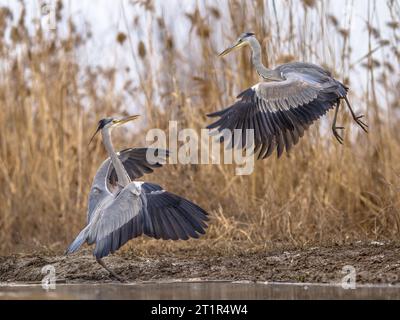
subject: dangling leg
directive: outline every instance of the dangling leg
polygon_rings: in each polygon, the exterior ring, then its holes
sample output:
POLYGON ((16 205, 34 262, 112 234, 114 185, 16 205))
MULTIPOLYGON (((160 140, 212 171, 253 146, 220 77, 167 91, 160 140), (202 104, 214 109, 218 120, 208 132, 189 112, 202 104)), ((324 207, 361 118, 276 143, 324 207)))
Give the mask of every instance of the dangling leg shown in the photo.
POLYGON ((364 116, 365 115, 356 116, 347 98, 348 97, 344 97, 344 101, 345 100, 348 107, 352 115, 354 121, 367 133, 368 133, 368 129, 367 131, 368 125, 366 124, 361 120, 364 116))
POLYGON ((337 118, 338 113, 340 105, 340 100, 338 100, 338 101, 336 104, 335 112, 333 121, 332 126, 332 130, 333 134, 337 140, 340 144, 343 144, 343 139, 339 134, 337 131, 338 129, 343 130, 346 128, 342 127, 338 127, 336 126, 337 118))
POLYGON ((116 274, 114 271, 107 267, 105 263, 100 258, 95 260, 105 269, 114 277, 121 282, 126 282, 126 280, 116 274))

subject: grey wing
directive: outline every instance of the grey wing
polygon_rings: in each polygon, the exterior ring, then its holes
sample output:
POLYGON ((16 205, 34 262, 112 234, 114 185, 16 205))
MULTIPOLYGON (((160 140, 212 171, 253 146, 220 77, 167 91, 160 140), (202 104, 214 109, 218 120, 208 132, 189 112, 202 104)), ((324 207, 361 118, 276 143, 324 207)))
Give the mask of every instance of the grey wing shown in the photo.
POLYGON ((176 240, 181 239, 186 240, 190 238, 198 238, 200 234, 204 234, 206 229, 207 213, 197 205, 183 198, 163 190, 160 186, 154 184, 133 182, 124 188, 111 205, 103 209, 95 228, 95 236, 92 241, 97 243, 94 254, 98 259, 114 252, 129 240, 138 236, 144 234, 157 239, 169 239, 176 240))
MULTIPOLYGON (((92 200, 98 200, 90 213, 87 226, 83 229, 67 249, 67 253, 75 252, 85 241, 90 245, 96 242, 96 257, 98 257, 97 251, 101 250, 105 252, 115 251, 117 249, 130 238, 135 236, 135 230, 130 229, 129 234, 125 228, 126 225, 136 225, 134 222, 137 218, 142 205, 141 202, 139 188, 133 182, 124 187, 116 196, 108 192, 103 197, 96 198, 97 193, 91 194, 92 200)), ((136 236, 142 234, 139 231, 136 236)))
MULTIPOLYGON (((169 154, 168 150, 148 148, 134 148, 121 151, 118 154, 131 180, 134 180, 139 178, 146 174, 152 173, 154 169, 162 166, 169 154)), ((102 202, 105 198, 110 196, 112 193, 109 188, 111 186, 115 187, 117 184, 117 175, 109 157, 102 164, 97 171, 93 181, 89 195, 88 202, 87 221, 89 224, 94 211, 102 202)), ((116 188, 118 191, 118 186, 116 188)))
POLYGON ((295 72, 304 76, 305 74, 309 74, 314 76, 314 78, 322 79, 325 77, 332 77, 331 72, 315 64, 310 63, 298 62, 290 62, 292 63, 287 63, 280 66, 276 68, 277 71, 283 73, 283 74, 287 74, 291 72, 295 72))
POLYGON ((254 129, 255 152, 258 152, 259 158, 266 158, 276 149, 279 158, 285 149, 289 151, 293 145, 297 144, 300 138, 304 135, 304 131, 316 120, 327 112, 339 99, 347 95, 347 88, 337 81, 318 70, 313 70, 308 64, 308 71, 300 73, 285 65, 281 70, 286 80, 278 82, 261 82, 241 93, 236 103, 226 109, 207 115, 211 117, 220 117, 220 119, 208 126, 207 129, 216 129, 220 132, 225 129, 231 130, 238 129, 242 130, 242 148, 247 147, 245 129, 254 129))
POLYGON ((89 194, 88 198, 87 221, 88 225, 96 211, 109 197, 113 198, 112 194, 108 187, 107 178, 112 167, 111 160, 108 158, 101 164, 93 180, 89 194))
POLYGON ((134 181, 123 189, 110 203, 99 210, 94 216, 88 238, 88 244, 96 243, 94 254, 97 258, 101 258, 118 249, 129 240, 142 234, 142 231, 139 213, 142 207, 142 203, 140 196, 134 181))
POLYGON ((143 228, 145 234, 156 239, 173 240, 186 240, 190 238, 198 238, 200 234, 204 234, 207 227, 205 221, 208 221, 208 213, 200 207, 192 202, 184 198, 164 190, 158 185, 150 183, 143 183, 141 197, 144 204, 141 214, 143 217, 143 228))
MULTIPOLYGON (((129 176, 132 181, 137 179, 141 177, 145 174, 149 174, 152 173, 154 168, 158 168, 162 166, 169 154, 168 150, 148 148, 133 148, 129 149, 126 149, 120 152, 119 151, 119 156, 129 176)), ((109 174, 109 180, 110 184, 114 185, 117 181, 117 176, 113 167, 109 174)))

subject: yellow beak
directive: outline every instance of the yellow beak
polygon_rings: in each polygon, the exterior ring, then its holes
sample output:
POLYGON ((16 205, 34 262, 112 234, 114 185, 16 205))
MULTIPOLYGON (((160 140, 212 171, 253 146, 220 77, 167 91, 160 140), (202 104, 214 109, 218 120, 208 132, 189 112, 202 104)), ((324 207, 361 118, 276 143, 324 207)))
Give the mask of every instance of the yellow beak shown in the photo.
POLYGON ((121 119, 119 120, 114 120, 114 125, 117 126, 124 124, 131 121, 135 120, 141 116, 139 115, 132 115, 134 116, 129 116, 121 119))
MULTIPOLYGON (((134 116, 129 116, 121 119, 119 120, 113 120, 112 127, 116 127, 126 123, 130 121, 137 120, 135 119, 139 118, 139 115, 132 115, 134 116)), ((92 141, 97 134, 100 130, 100 126, 98 126, 95 132, 91 138, 89 144, 87 145, 90 145, 92 141)))
POLYGON ((226 49, 218 55, 221 57, 222 57, 233 51, 238 49, 242 47, 247 45, 247 42, 245 41, 241 41, 243 42, 239 42, 230 47, 226 49))

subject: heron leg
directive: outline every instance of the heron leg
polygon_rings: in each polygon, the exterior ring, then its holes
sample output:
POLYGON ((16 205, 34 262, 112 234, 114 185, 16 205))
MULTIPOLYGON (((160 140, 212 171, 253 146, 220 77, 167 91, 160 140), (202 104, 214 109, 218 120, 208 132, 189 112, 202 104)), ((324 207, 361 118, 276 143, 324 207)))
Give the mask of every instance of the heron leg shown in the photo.
POLYGON ((126 280, 118 275, 112 270, 106 266, 106 265, 102 259, 99 258, 95 260, 105 269, 115 278, 119 281, 122 282, 126 282, 126 280))
POLYGON ((367 131, 368 125, 366 124, 361 120, 364 116, 365 115, 361 115, 357 116, 354 112, 347 97, 344 97, 344 99, 350 111, 354 121, 367 133, 368 133, 368 129, 367 131))
POLYGON ((338 130, 344 130, 345 128, 341 126, 339 127, 336 126, 337 119, 338 113, 340 106, 340 101, 338 101, 336 105, 334 117, 332 125, 332 131, 334 136, 340 144, 343 144, 343 139, 339 134, 337 131, 338 130))

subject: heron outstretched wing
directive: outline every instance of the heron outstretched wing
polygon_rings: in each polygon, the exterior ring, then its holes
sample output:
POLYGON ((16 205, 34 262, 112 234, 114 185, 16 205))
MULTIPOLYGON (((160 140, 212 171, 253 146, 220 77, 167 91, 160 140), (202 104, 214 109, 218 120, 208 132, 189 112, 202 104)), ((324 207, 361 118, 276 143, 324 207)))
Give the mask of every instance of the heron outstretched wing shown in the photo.
MULTIPOLYGON (((162 163, 164 163, 169 154, 168 150, 148 148, 129 148, 131 149, 126 149, 119 152, 119 157, 123 163, 124 167, 132 181, 137 179, 141 177, 145 174, 149 174, 152 173, 154 168, 162 167, 162 163), (149 155, 153 155, 155 161, 151 161, 148 157, 149 155)), ((109 175, 109 182, 114 185, 117 181, 117 176, 115 171, 112 166, 109 175)))
POLYGON ((242 130, 242 147, 246 147, 246 140, 245 129, 254 129, 255 152, 259 152, 259 158, 266 158, 276 149, 279 158, 285 149, 289 151, 298 141, 304 135, 304 131, 317 119, 326 113, 340 98, 346 94, 346 88, 340 83, 329 77, 327 73, 323 74, 317 69, 307 73, 287 72, 285 76, 286 80, 278 82, 261 82, 241 93, 238 97, 238 101, 228 108, 208 115, 210 117, 220 117, 220 119, 208 126, 207 129, 230 130, 238 129, 242 130))
POLYGON ((129 240, 144 234, 157 239, 186 240, 190 238, 198 238, 200 234, 204 234, 206 229, 207 213, 197 205, 181 197, 166 191, 156 184, 146 183, 132 182, 122 190, 110 204, 103 208, 98 216, 98 221, 95 221, 91 229, 88 244, 96 243, 94 254, 97 258, 101 258, 109 254, 114 252, 129 240))
MULTIPOLYGON (((145 174, 153 173, 153 169, 161 167, 169 153, 169 150, 146 148, 133 148, 131 149, 126 149, 118 153, 119 158, 120 158, 129 176, 132 181, 141 177, 145 174), (151 159, 147 157, 150 155, 151 159)), ((89 195, 87 217, 87 222, 89 223, 96 208, 104 202, 101 201, 108 197, 113 197, 112 193, 108 187, 117 185, 117 176, 110 158, 107 158, 100 166, 94 178, 89 195)))

